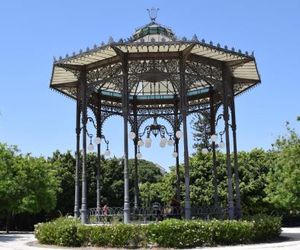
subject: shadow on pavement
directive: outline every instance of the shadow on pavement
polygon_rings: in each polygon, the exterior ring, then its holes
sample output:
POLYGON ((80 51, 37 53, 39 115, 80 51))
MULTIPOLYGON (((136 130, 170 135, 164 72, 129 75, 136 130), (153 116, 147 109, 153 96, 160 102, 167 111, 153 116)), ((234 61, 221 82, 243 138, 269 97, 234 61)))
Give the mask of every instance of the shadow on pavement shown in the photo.
POLYGON ((280 238, 284 238, 285 240, 283 241, 300 241, 300 233, 296 232, 289 232, 287 233, 282 233, 280 238))
POLYGON ((10 234, 4 233, 0 233, 0 242, 7 242, 14 241, 19 239, 24 238, 23 234, 32 234, 32 232, 15 232, 10 234))
POLYGON ((0 233, 0 242, 3 242, 14 241, 20 238, 22 238, 22 236, 16 235, 8 235, 10 234, 2 235, 0 233))

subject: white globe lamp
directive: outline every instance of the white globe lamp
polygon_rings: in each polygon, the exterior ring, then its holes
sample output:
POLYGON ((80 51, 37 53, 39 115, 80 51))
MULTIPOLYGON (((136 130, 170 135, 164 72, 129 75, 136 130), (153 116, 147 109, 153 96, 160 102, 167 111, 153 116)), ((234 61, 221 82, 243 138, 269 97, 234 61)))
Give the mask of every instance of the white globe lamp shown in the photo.
POLYGON ((150 137, 149 137, 147 138, 146 138, 145 142, 145 146, 146 148, 150 148, 151 146, 152 141, 150 137))
POLYGON ((212 142, 216 142, 217 140, 217 136, 218 135, 215 134, 211 135, 211 140, 212 142))
POLYGON ((94 143, 98 145, 101 143, 101 138, 100 137, 96 137, 94 140, 94 143))
POLYGON ((129 134, 130 139, 132 139, 132 140, 136 138, 136 135, 132 130, 129 134))
POLYGON ((174 142, 172 138, 170 138, 167 143, 168 143, 169 147, 170 146, 174 145, 174 142))
POLYGON ((165 144, 164 140, 161 140, 159 146, 160 144, 160 147, 164 148, 166 146, 166 142, 165 144))
POLYGON ((209 152, 207 148, 204 148, 201 150, 202 154, 207 154, 209 152))
POLYGON ((168 140, 164 137, 162 139, 161 137, 161 142, 164 142, 162 143, 167 144, 168 140))
POLYGON ((141 138, 138 142, 138 146, 142 147, 144 144, 144 142, 141 138))
POLYGON ((105 156, 109 157, 111 153, 109 149, 107 149, 104 154, 105 156))
POLYGON ((179 129, 176 133, 176 136, 179 140, 182 136, 182 133, 179 129))
POLYGON ((95 150, 94 149, 94 146, 91 142, 88 146, 88 150, 91 151, 95 150))
POLYGON ((220 148, 224 148, 225 146, 225 144, 222 140, 219 145, 220 148))
POLYGON ((175 159, 178 155, 178 153, 174 151, 172 154, 172 155, 175 159))

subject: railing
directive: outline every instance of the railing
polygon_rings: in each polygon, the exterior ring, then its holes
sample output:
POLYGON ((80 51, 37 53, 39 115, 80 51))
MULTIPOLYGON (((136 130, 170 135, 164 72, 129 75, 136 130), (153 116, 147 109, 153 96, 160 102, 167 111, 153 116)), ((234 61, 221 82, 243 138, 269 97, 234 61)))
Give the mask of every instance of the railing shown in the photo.
MULTIPOLYGON (((175 218, 179 219, 184 218, 184 208, 175 206, 152 206, 154 207, 136 208, 130 208, 130 217, 131 223, 147 223, 157 221, 159 221, 170 218, 175 218)), ((123 207, 109 207, 108 212, 103 212, 102 207, 98 212, 96 208, 89 208, 89 223, 94 224, 106 224, 122 222, 123 220, 123 207)), ((191 210, 192 219, 208 219, 215 218, 222 219, 226 218, 226 210, 222 208, 208 207, 192 207, 191 210)))
POLYGON ((192 218, 197 219, 210 219, 214 218, 221 219, 225 219, 227 216, 227 210, 221 207, 216 207, 212 206, 214 207, 191 207, 191 212, 192 218))

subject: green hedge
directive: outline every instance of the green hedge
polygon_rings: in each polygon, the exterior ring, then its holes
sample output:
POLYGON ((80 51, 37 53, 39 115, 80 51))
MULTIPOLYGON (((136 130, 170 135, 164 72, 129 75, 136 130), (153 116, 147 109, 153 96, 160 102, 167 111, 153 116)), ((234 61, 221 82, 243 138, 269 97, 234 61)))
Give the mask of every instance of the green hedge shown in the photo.
POLYGON ((281 232, 281 226, 282 218, 280 217, 261 215, 255 215, 257 216, 246 217, 245 219, 253 223, 254 223, 253 241, 256 242, 264 241, 272 239, 279 236, 281 232))
POLYGON ((60 218, 51 222, 37 224, 35 227, 35 235, 39 242, 43 244, 66 246, 82 246, 87 245, 105 247, 142 247, 153 246, 179 248, 222 245, 244 244, 269 240, 280 235, 281 229, 281 218, 268 216, 257 216, 250 217, 240 221, 230 220, 223 220, 225 221, 215 220, 208 221, 196 220, 188 221, 172 219, 146 225, 129 225, 121 224, 98 226, 81 225, 78 220, 65 218, 60 218))

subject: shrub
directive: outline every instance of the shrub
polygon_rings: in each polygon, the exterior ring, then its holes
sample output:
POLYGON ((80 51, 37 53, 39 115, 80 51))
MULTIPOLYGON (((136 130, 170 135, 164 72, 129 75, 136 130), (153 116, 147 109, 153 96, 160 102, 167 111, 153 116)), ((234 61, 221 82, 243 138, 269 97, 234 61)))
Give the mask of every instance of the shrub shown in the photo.
POLYGON ((62 217, 51 222, 37 224, 35 227, 35 235, 39 242, 43 244, 50 244, 62 246, 79 246, 83 244, 82 240, 80 240, 78 233, 78 229, 80 225, 79 220, 62 217))
POLYGON ((146 235, 148 240, 151 244, 156 244, 162 247, 189 247, 207 245, 212 245, 211 234, 209 227, 209 222, 203 221, 183 221, 174 219, 170 219, 155 224, 151 224, 147 226, 147 231, 146 235))
POLYGON ((78 224, 77 227, 77 240, 78 244, 82 245, 86 245, 90 244, 91 240, 91 236, 93 227, 86 225, 78 224))
POLYGON ((282 221, 281 217, 276 217, 264 215, 256 215, 245 219, 249 220, 247 221, 251 221, 254 223, 253 236, 252 241, 255 242, 259 242, 269 240, 271 239, 279 236, 281 232, 281 221, 282 221))
POLYGON ((213 240, 212 240, 215 244, 222 245, 231 245, 235 244, 248 243, 252 241, 253 235, 254 226, 253 222, 246 221, 226 220, 222 221, 214 220, 215 221, 211 221, 211 228, 213 240))
POLYGON ((79 221, 74 219, 61 218, 51 222, 43 223, 36 225, 35 230, 36 237, 40 243, 47 244, 65 246, 76 246, 89 245, 103 247, 126 247, 153 246, 179 248, 221 245, 248 243, 262 241, 271 239, 280 235, 281 218, 277 217, 265 216, 260 216, 249 217, 242 221, 228 220, 221 221, 217 220, 206 221, 198 220, 189 221, 172 219, 146 225, 130 225, 120 224, 97 226, 81 225, 79 221))
POLYGON ((109 231, 107 226, 95 226, 90 228, 90 241, 91 245, 96 246, 100 246, 98 247, 104 246, 108 246, 109 244, 109 237, 110 239, 109 231))
POLYGON ((143 227, 139 225, 130 225, 120 224, 116 224, 114 225, 108 226, 108 228, 110 236, 109 246, 116 247, 129 246, 136 247, 140 245, 140 243, 144 237, 143 231, 143 227))

